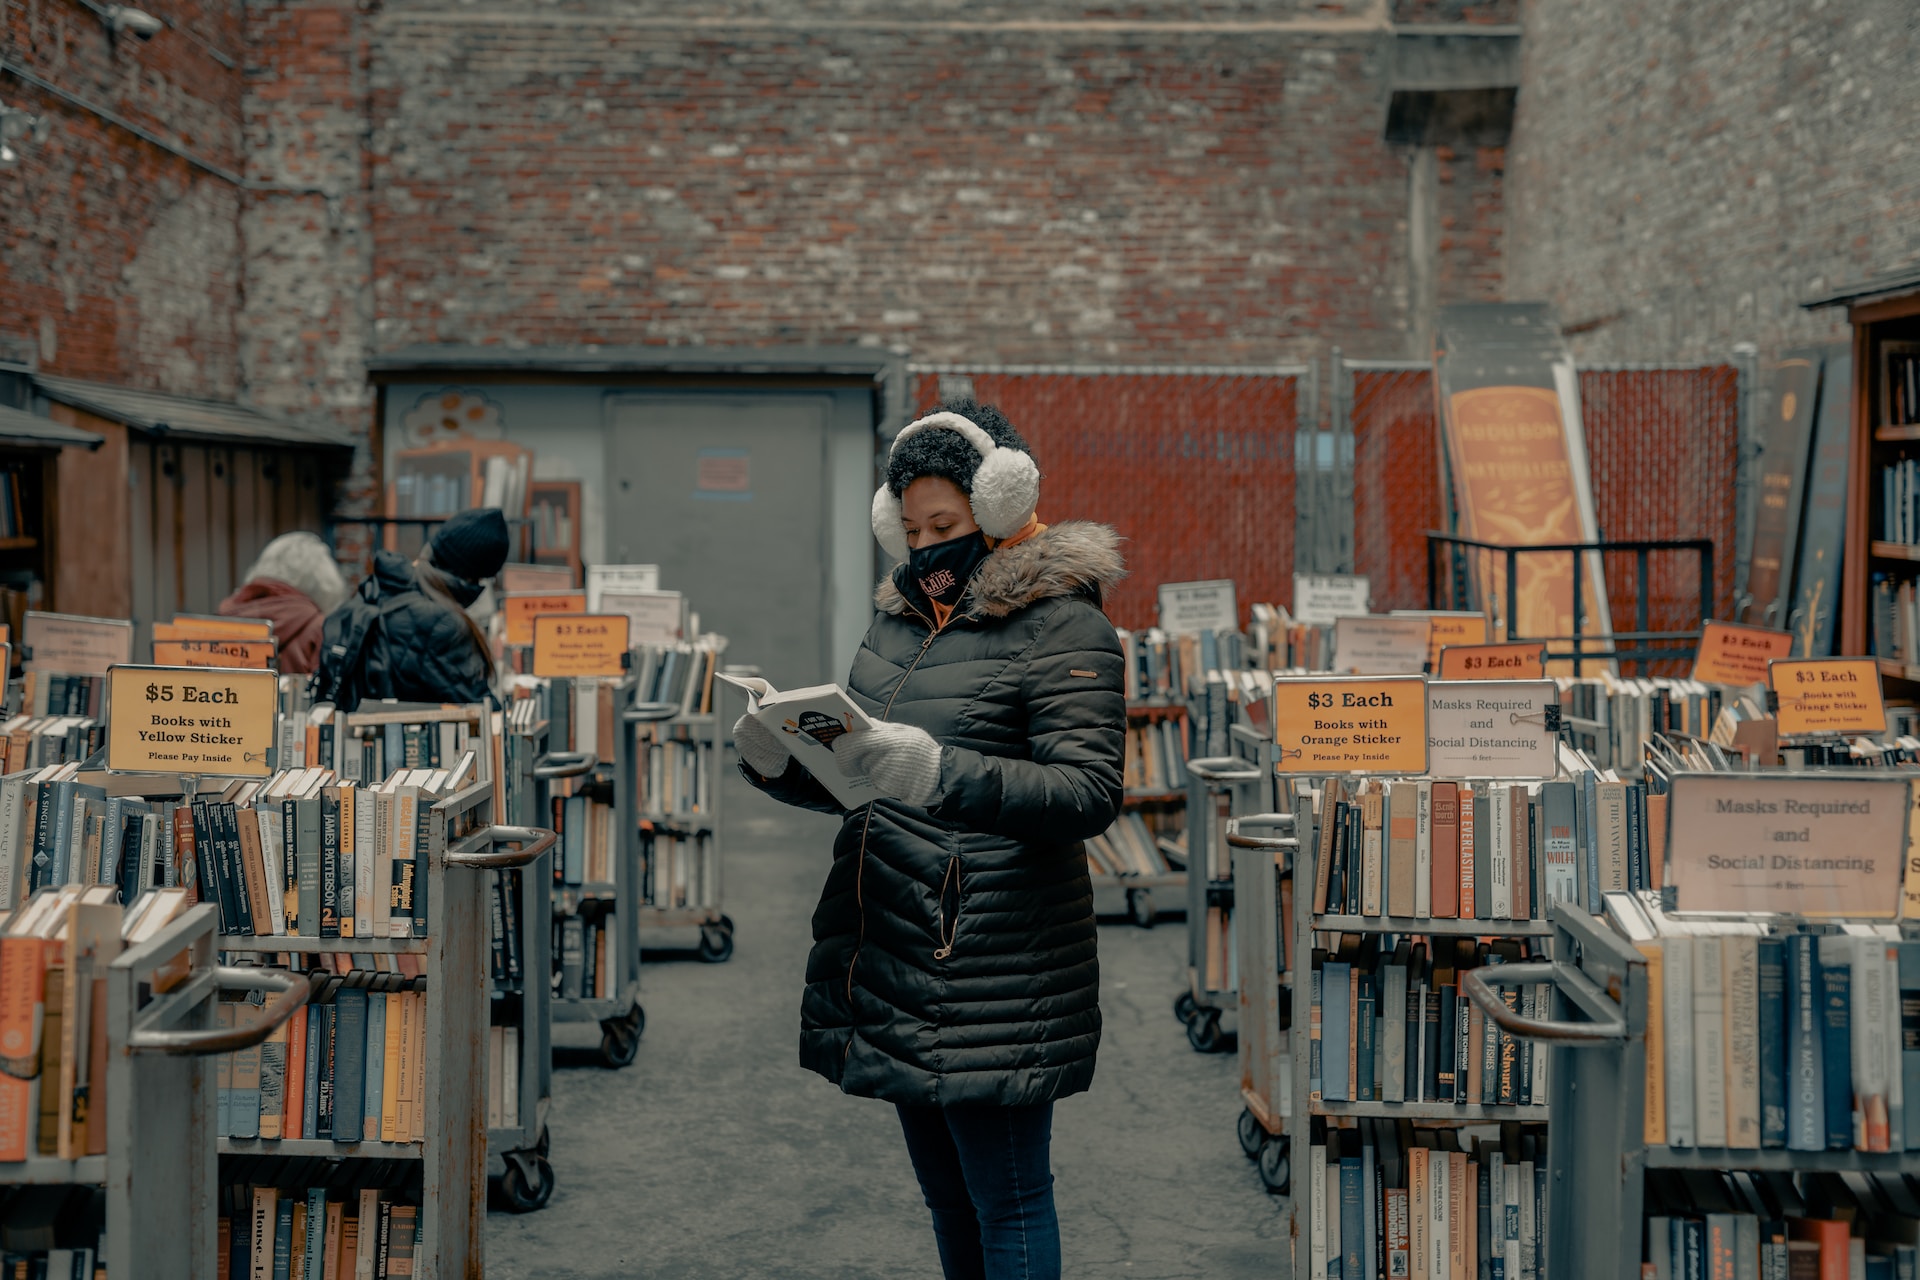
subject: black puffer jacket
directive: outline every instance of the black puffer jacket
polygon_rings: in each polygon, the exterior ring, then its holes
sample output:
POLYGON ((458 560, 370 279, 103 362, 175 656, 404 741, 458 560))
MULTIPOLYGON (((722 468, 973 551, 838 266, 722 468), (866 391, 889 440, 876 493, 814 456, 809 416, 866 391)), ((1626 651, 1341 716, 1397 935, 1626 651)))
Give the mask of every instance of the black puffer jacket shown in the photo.
MULTIPOLYGON (((1099 602, 1123 571, 1116 534, 1105 526, 1071 521, 989 555, 947 627, 934 632, 925 600, 901 571, 877 590, 878 614, 852 666, 849 690, 869 715, 926 729, 943 747, 939 801, 929 810, 883 800, 846 814, 814 925, 802 1013, 801 1062, 851 1093, 905 1103, 1031 1105, 1087 1089, 1100 1036, 1096 927, 1083 840, 1106 830, 1121 807, 1125 719, 1121 649, 1099 602)), ((776 781, 749 780, 787 802, 841 814, 832 797, 796 762, 776 781)))
MULTIPOLYGON (((338 710, 352 712, 362 700, 393 699, 413 702, 471 704, 489 699, 489 661, 475 643, 462 617, 421 590, 410 562, 398 553, 382 550, 375 552, 372 574, 325 620, 316 691, 338 690, 332 696, 338 710), (356 656, 352 651, 355 633, 364 627, 356 656)), ((478 597, 480 586, 455 579, 457 598, 478 597)))

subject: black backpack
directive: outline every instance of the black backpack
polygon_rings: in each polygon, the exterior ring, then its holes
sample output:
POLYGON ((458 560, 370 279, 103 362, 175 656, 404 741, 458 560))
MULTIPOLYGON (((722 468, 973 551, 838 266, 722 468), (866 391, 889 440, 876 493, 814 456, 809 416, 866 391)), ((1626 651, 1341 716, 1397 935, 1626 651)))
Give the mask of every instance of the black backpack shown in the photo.
POLYGON ((338 608, 325 618, 318 665, 310 684, 311 703, 331 703, 338 711, 351 712, 374 691, 367 688, 364 656, 370 637, 379 628, 385 615, 404 605, 421 593, 414 591, 401 591, 383 602, 375 603, 379 589, 371 576, 338 608))

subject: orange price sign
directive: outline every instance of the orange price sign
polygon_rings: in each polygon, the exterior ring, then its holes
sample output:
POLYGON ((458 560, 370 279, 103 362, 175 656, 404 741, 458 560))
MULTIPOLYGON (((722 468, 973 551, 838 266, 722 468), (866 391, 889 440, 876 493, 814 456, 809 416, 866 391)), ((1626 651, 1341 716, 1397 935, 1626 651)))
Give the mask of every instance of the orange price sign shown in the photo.
POLYGON ((183 640, 204 638, 271 641, 275 638, 271 620, 213 615, 176 614, 171 623, 154 623, 155 640, 183 640))
POLYGON ((543 614, 574 614, 586 612, 586 595, 583 590, 554 593, 506 594, 503 605, 506 628, 506 642, 510 645, 531 645, 534 641, 533 619, 543 614))
POLYGON ((1539 680, 1545 677, 1545 645, 1537 643, 1502 643, 1496 644, 1450 645, 1441 648, 1438 666, 1439 678, 1447 680, 1539 680))
POLYGON ((1778 701, 1777 721, 1781 736, 1885 732, 1886 720, 1877 665, 1873 659, 1837 658, 1829 659, 1776 660, 1769 664, 1768 676, 1778 701))
POLYGON ((1419 774, 1426 770, 1428 750, 1428 699, 1425 676, 1372 677, 1312 677, 1275 679, 1273 699, 1278 774, 1419 774))
POLYGON ((1742 686, 1767 682, 1769 662, 1790 658, 1794 639, 1790 632, 1710 620, 1705 625, 1691 679, 1707 683, 1742 686))
POLYGON ((619 677, 623 672, 628 656, 629 619, 623 614, 542 614, 533 618, 532 673, 537 677, 619 677))
POLYGON ((199 639, 175 640, 155 639, 153 664, 163 666, 225 668, 266 670, 274 666, 277 645, 271 640, 199 639))
POLYGON ((1487 618, 1481 613, 1448 611, 1394 610, 1393 616, 1426 617, 1430 623, 1427 660, 1428 671, 1438 672, 1441 650, 1448 645, 1462 646, 1483 644, 1489 640, 1487 618))

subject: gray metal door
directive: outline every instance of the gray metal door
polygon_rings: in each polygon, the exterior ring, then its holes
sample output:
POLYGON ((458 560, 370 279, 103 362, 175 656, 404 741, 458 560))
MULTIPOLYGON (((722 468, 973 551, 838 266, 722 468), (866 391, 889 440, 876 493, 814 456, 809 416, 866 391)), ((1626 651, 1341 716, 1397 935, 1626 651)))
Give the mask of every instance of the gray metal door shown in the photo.
POLYGON ((838 679, 826 669, 828 616, 826 432, 831 401, 826 396, 625 396, 612 403, 609 449, 607 551, 610 562, 659 564, 663 589, 684 592, 703 628, 729 637, 726 661, 757 664, 777 687, 791 688, 838 679))

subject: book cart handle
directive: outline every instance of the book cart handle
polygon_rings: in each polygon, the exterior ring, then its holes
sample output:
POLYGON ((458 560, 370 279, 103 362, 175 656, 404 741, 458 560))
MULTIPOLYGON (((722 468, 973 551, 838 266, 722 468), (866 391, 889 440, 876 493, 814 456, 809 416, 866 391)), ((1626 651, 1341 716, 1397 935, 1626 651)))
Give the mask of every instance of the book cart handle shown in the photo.
POLYGON ((446 857, 447 866, 471 869, 502 869, 527 865, 549 850, 557 842, 557 835, 553 830, 496 824, 482 828, 449 848, 446 857), (518 842, 522 847, 518 849, 502 849, 497 846, 518 842))
POLYGON ((127 1039, 128 1050, 177 1056, 205 1056, 246 1049, 261 1044, 308 1002, 312 987, 306 974, 256 967, 216 966, 210 971, 213 984, 222 990, 274 992, 260 1018, 247 1026, 209 1030, 167 1030, 137 1027, 127 1039))
POLYGON ((1237 757, 1207 757, 1188 761, 1185 767, 1188 772, 1210 784, 1226 784, 1257 781, 1265 776, 1264 771, 1237 757))
POLYGON ((1573 1044, 1596 1044, 1622 1042, 1629 1038, 1625 1016, 1582 974, 1547 961, 1486 966, 1468 970, 1461 976, 1460 989, 1493 1022, 1504 1031, 1524 1039, 1573 1044), (1507 1006, 1494 987, 1552 981, 1593 1019, 1584 1023, 1524 1017, 1507 1006))
POLYGON ((547 781, 580 776, 590 772, 599 765, 597 754, 590 752, 556 752, 543 754, 535 763, 533 775, 536 779, 547 781))
POLYGON ((1297 851, 1298 841, 1291 833, 1294 821, 1291 814, 1267 813, 1231 818, 1226 823, 1226 842, 1230 847, 1252 850, 1280 850, 1297 851), (1250 825, 1290 832, 1283 836, 1263 836, 1243 833, 1240 829, 1250 825))
POLYGON ((628 723, 648 723, 674 719, 680 712, 680 704, 661 702, 640 702, 627 707, 624 712, 624 720, 628 723))

